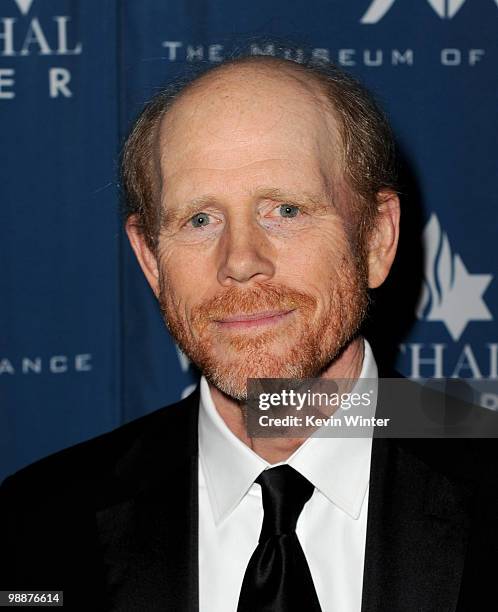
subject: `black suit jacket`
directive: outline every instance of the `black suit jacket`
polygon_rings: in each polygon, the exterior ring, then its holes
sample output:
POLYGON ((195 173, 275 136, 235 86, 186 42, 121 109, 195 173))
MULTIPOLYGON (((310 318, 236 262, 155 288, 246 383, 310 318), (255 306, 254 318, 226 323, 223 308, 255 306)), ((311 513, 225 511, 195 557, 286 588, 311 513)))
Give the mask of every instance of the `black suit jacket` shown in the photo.
MULTIPOLYGON (((170 611, 198 611, 198 451, 197 426, 199 387, 187 399, 141 418, 114 431, 41 460, 8 478, 0 489, 0 589, 63 590, 65 610, 170 611)), ((443 439, 373 439, 362 612, 472 612, 495 609, 498 604, 497 574, 498 528, 496 440, 443 439)), ((379 391, 378 409, 386 402, 379 391)))

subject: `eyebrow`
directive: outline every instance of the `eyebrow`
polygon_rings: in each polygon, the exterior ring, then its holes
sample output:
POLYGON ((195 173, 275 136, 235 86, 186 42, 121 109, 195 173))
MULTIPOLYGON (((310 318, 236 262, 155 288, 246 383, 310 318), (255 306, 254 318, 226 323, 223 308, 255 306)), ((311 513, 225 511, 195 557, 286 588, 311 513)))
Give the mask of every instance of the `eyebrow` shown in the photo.
POLYGON ((191 200, 177 209, 172 210, 163 204, 162 208, 163 212, 161 216, 161 225, 163 228, 175 223, 184 218, 189 218, 200 211, 204 206, 216 204, 218 200, 214 195, 204 195, 199 197, 198 197, 191 200))
POLYGON ((282 201, 289 200, 297 203, 319 205, 324 203, 327 199, 325 194, 314 194, 307 192, 302 192, 298 193, 286 191, 279 188, 272 188, 260 187, 255 190, 254 195, 257 199, 270 199, 282 201))
MULTIPOLYGON (((329 201, 325 194, 315 194, 307 192, 303 192, 297 193, 283 190, 279 188, 267 187, 259 187, 251 192, 251 197, 257 200, 265 199, 269 199, 283 202, 288 201, 303 205, 321 206, 334 204, 329 201)), ((188 218, 201 211, 203 207, 217 205, 220 201, 214 194, 205 194, 189 201, 173 211, 166 206, 163 207, 162 226, 166 227, 184 218, 188 218)))

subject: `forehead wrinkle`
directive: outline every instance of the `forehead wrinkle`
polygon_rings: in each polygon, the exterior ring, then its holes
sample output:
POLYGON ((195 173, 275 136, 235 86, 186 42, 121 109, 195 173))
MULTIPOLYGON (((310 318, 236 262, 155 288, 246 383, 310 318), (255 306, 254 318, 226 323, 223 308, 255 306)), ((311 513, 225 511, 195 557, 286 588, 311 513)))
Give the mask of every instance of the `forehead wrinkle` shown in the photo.
MULTIPOLYGON (((189 166, 189 172, 197 171, 206 172, 204 171, 225 172, 235 172, 244 170, 256 165, 260 165, 269 162, 293 162, 292 158, 278 157, 268 157, 255 159, 246 163, 234 165, 232 166, 216 167, 212 165, 194 166, 195 165, 189 166)), ((182 171, 176 171, 171 174, 174 176, 179 173, 182 174, 182 171)))

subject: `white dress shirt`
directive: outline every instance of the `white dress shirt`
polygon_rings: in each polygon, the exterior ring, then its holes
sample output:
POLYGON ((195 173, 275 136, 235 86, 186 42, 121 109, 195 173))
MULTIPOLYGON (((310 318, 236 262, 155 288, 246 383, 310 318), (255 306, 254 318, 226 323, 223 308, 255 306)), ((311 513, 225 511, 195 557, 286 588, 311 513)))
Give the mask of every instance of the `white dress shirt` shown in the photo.
MULTIPOLYGON (((361 607, 371 450, 372 438, 332 438, 311 436, 285 461, 314 484, 315 490, 299 517, 296 532, 308 562, 313 580, 323 612, 359 612, 361 607)), ((216 410, 206 378, 202 377, 200 385, 199 438, 199 584, 200 612, 235 612, 244 575, 248 562, 258 543, 263 517, 261 487, 254 482, 261 472, 271 466, 232 433, 216 410)), ((377 367, 369 342, 364 338, 364 358, 359 378, 378 379, 377 367)))

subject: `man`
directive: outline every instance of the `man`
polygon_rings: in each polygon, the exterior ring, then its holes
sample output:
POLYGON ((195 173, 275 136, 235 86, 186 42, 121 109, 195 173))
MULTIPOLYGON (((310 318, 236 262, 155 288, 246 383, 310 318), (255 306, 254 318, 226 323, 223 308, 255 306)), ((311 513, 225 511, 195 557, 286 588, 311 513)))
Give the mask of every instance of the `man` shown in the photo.
POLYGON ((68 609, 210 611, 249 610, 427 611, 487 609, 495 597, 491 552, 496 540, 496 494, 486 445, 460 441, 335 438, 250 437, 244 418, 248 378, 376 379, 386 373, 376 363, 369 344, 359 333, 368 309, 368 290, 383 284, 397 251, 400 211, 395 186, 392 137, 385 119, 362 87, 335 67, 306 66, 273 58, 254 56, 220 64, 178 90, 161 93, 144 110, 125 145, 122 174, 128 199, 126 229, 132 246, 175 340, 204 373, 199 388, 186 399, 103 436, 43 460, 5 481, 1 495, 1 525, 4 541, 2 588, 62 589, 68 609))

